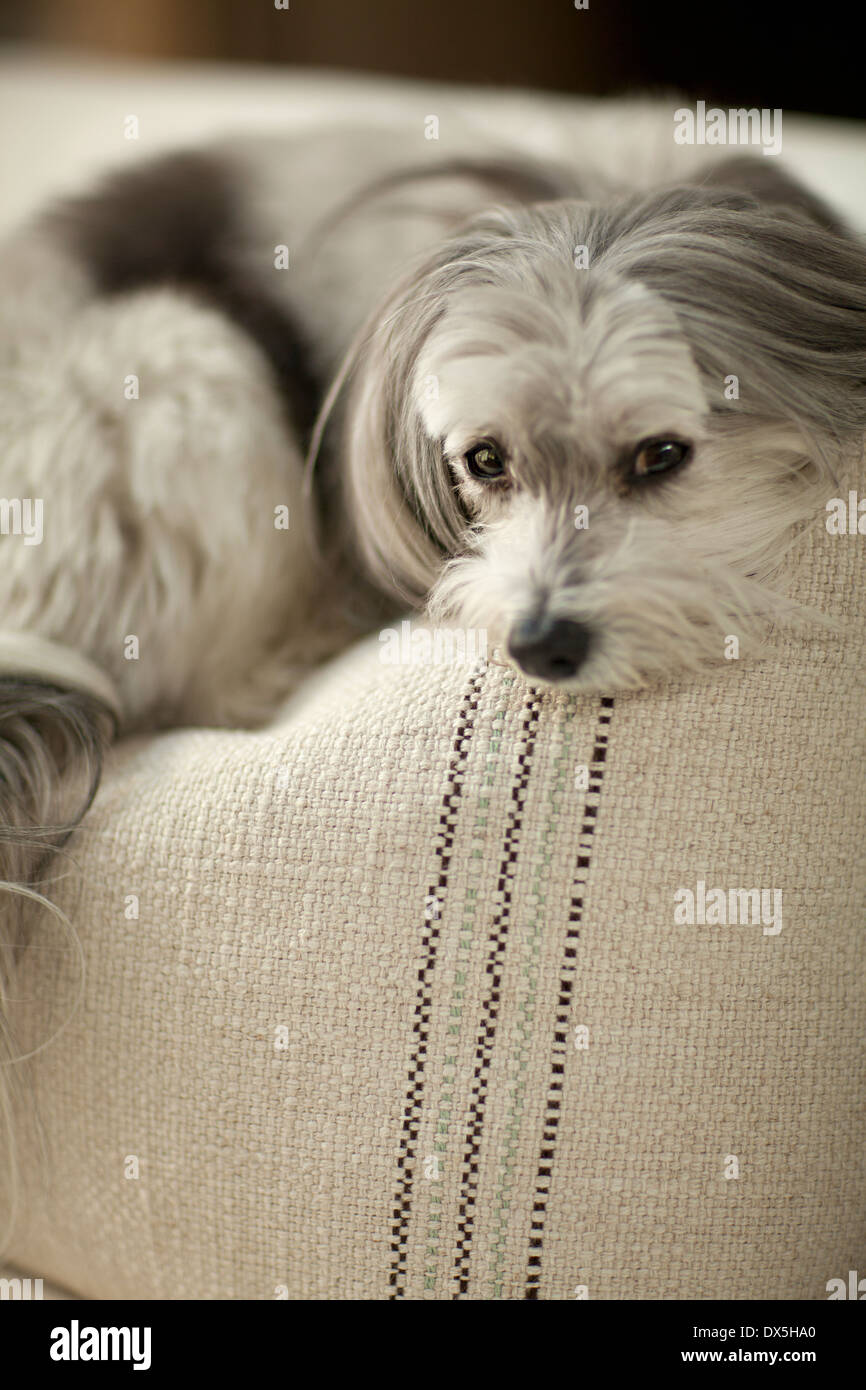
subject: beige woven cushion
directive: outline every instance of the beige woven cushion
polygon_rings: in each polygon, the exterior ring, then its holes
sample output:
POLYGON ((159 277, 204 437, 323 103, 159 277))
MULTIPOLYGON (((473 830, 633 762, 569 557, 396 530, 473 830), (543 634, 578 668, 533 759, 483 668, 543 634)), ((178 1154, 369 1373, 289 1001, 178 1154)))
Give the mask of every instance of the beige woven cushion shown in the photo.
MULTIPOLYGON (((184 731, 121 747, 74 850, 82 874, 62 885, 87 954, 85 997, 61 1038, 30 1064, 33 1106, 19 1118, 23 1188, 10 1257, 31 1272, 88 1296, 187 1298, 359 1297, 474 1298, 826 1298, 826 1281, 866 1267, 862 1104, 864 1063, 863 537, 829 537, 819 522, 799 582, 820 604, 855 623, 847 642, 786 640, 765 663, 727 662, 710 676, 610 700, 533 693, 509 670, 382 664, 375 639, 336 663, 266 734, 184 731), (675 893, 698 885, 782 891, 781 926, 677 924, 675 893)), ((33 949, 23 958, 20 990, 62 1013, 75 991, 77 960, 67 951, 33 949)), ((35 945, 62 944, 44 925, 35 945)))

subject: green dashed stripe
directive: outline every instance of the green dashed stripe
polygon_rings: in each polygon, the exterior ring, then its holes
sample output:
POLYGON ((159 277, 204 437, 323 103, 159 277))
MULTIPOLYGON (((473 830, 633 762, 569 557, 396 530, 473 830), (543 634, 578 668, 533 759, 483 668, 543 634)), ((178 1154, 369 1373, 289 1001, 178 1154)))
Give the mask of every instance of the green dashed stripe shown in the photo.
POLYGON ((491 1298, 500 1300, 503 1295, 503 1265, 513 1182, 513 1168, 524 1109, 529 1046, 533 1028, 538 982, 538 965, 546 899, 541 886, 546 882, 561 810, 561 798, 568 785, 574 739, 574 704, 572 700, 563 725, 563 744, 554 766, 553 784, 548 814, 532 885, 532 895, 536 904, 532 918, 527 927, 521 964, 521 975, 526 979, 526 990, 520 1005, 520 1015, 516 1029, 513 1082, 510 1088, 511 1098, 493 1208, 493 1232, 491 1240, 491 1298))

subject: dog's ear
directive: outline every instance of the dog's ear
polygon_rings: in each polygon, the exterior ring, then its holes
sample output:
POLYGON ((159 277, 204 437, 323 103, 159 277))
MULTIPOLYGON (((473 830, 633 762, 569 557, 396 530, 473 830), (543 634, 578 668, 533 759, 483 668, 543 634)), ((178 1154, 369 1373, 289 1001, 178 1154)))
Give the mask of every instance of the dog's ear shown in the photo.
MULTIPOLYGON (((354 338, 323 404, 307 457, 307 477, 313 478, 326 429, 334 431, 332 445, 341 460, 340 480, 331 493, 331 506, 336 509, 335 528, 380 592, 401 605, 421 605, 449 555, 455 554, 466 524, 449 471, 442 466, 441 448, 425 434, 413 396, 413 381, 418 358, 428 336, 443 311, 442 281, 451 260, 478 249, 475 241, 445 241, 410 271, 375 309, 354 338)), ((322 461, 327 471, 327 447, 322 461)))
POLYGON ((783 209, 796 216, 803 217, 839 235, 848 235, 848 228, 824 200, 811 191, 780 166, 775 158, 761 158, 750 155, 736 155, 702 169, 696 180, 702 187, 715 190, 729 189, 749 195, 763 206, 783 209))

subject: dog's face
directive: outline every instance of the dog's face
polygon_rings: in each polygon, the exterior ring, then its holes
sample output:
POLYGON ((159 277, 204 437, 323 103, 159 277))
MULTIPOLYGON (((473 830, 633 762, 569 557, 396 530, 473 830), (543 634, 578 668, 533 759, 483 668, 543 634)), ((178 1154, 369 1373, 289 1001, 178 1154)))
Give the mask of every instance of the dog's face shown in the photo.
MULTIPOLYGON (((444 625, 485 630, 488 644, 535 680, 584 689, 621 689, 723 657, 729 636, 747 643, 796 606, 769 586, 800 522, 823 515, 824 454, 826 405, 834 393, 808 383, 829 343, 857 330, 828 321, 826 282, 801 290, 810 252, 818 253, 818 225, 757 210, 750 200, 715 206, 698 192, 666 207, 624 212, 625 231, 608 215, 568 201, 484 218, 410 284, 388 311, 387 349, 376 361, 382 385, 367 372, 355 395, 351 420, 379 456, 386 447, 392 488, 364 503, 370 456, 353 489, 362 524, 375 506, 366 546, 406 587, 426 588, 431 615, 444 625), (795 266, 775 267, 761 238, 776 230, 775 258, 786 244, 795 266)), ((855 299, 866 287, 861 254, 855 299)), ((854 245, 838 238, 842 261, 854 245)))
POLYGON ((676 641, 704 644, 703 610, 717 604, 702 555, 682 549, 708 506, 723 501, 710 441, 709 414, 694 361, 666 304, 637 283, 610 281, 587 302, 577 271, 564 269, 546 302, 516 289, 482 287, 462 293, 448 309, 420 355, 413 386, 416 408, 431 441, 437 441, 472 529, 465 554, 446 568, 431 595, 431 607, 443 621, 480 629, 530 676, 549 681, 606 687, 631 683, 669 657, 673 603, 677 604, 676 641))

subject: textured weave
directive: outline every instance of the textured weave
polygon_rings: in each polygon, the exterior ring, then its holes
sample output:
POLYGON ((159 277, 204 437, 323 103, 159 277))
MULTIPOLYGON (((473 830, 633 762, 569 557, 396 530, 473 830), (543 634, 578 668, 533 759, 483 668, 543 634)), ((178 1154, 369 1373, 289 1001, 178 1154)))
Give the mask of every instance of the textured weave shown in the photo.
MULTIPOLYGON (((853 624, 845 641, 786 639, 763 663, 727 662, 708 676, 613 699, 536 693, 506 668, 382 666, 375 640, 336 662, 263 734, 185 731, 122 746, 73 849, 77 868, 61 887, 87 952, 85 997, 60 1039, 28 1065, 34 1108, 21 1109, 22 1211, 9 1255, 30 1272, 89 1296, 173 1298, 575 1298, 825 1298, 827 1280, 866 1268, 864 1141, 864 538, 827 536, 819 521, 798 582, 823 607, 853 624), (674 893, 701 880, 709 887, 781 889, 784 925, 776 936, 755 925, 676 925, 674 893)), ((34 1032, 60 1021, 77 987, 76 959, 45 922, 22 961, 19 997, 34 997, 34 1032)))

